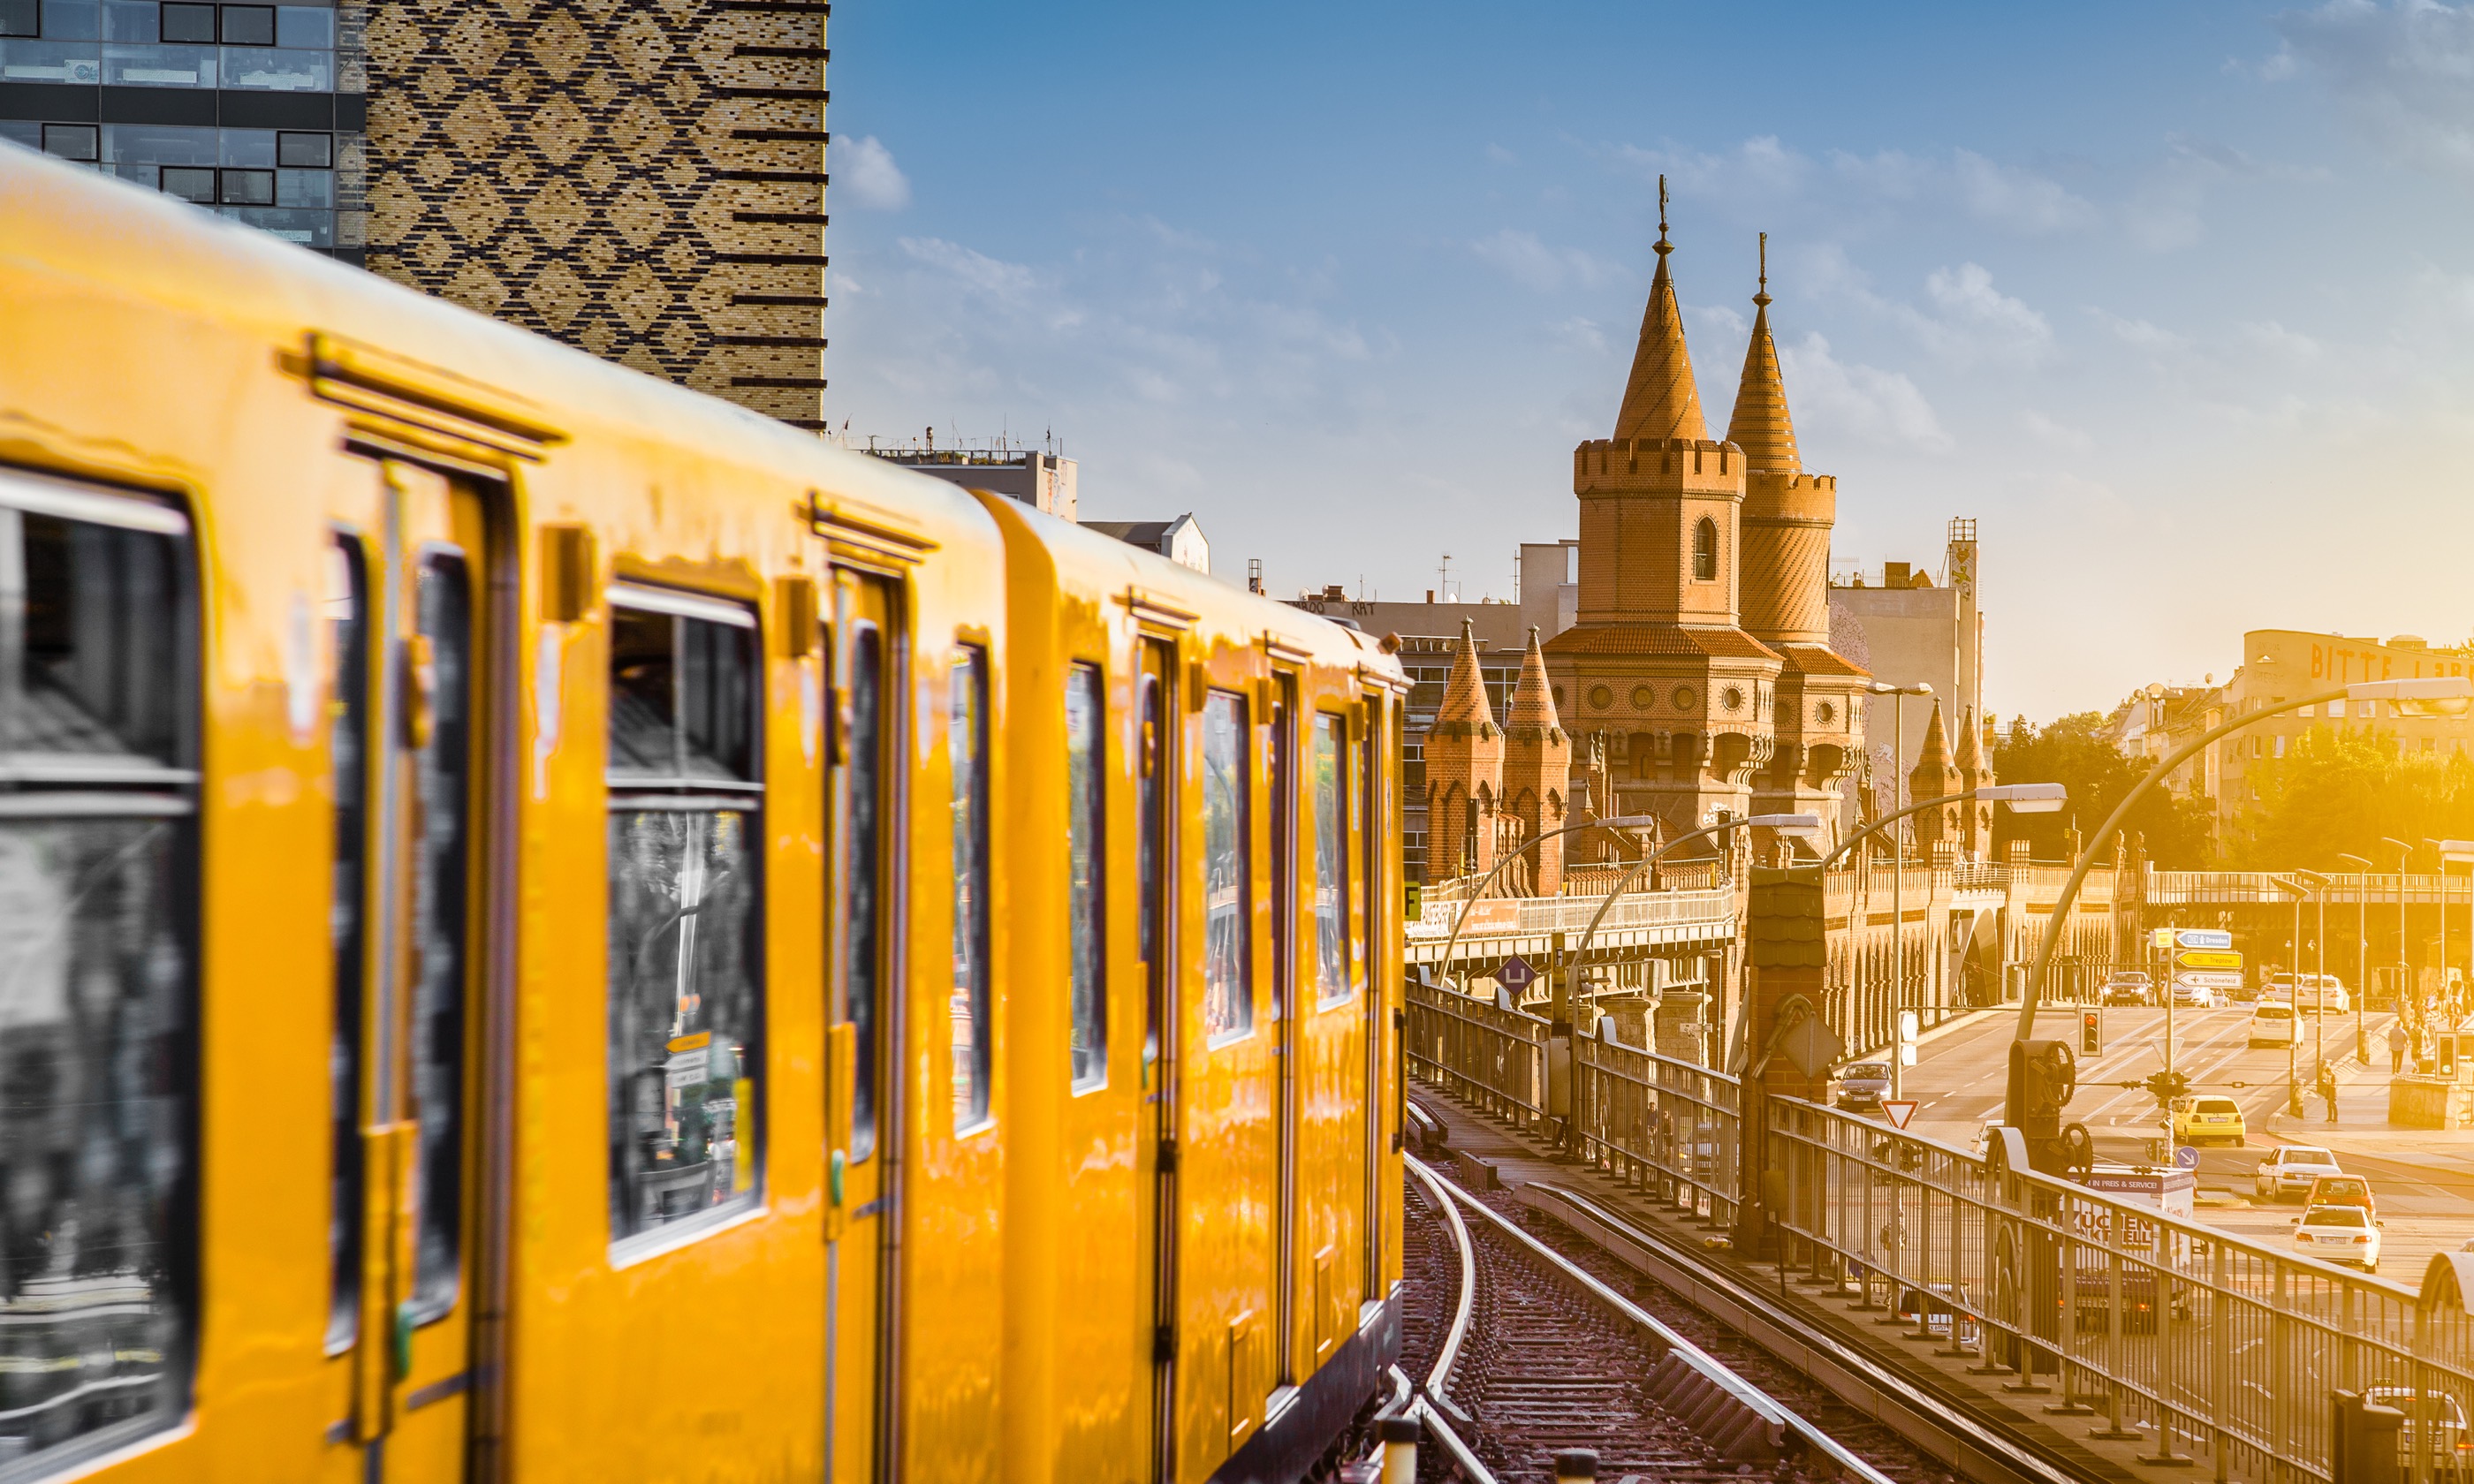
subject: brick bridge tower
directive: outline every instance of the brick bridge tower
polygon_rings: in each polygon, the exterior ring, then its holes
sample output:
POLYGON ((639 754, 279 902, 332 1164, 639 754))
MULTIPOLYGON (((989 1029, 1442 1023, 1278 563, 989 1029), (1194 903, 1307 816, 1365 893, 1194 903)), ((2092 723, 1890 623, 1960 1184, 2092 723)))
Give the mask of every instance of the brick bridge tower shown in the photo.
POLYGON ((1781 663, 1769 713, 1774 746, 1766 767, 1754 777, 1755 809, 1760 812, 1811 812, 1834 826, 1839 816, 1841 783, 1851 764, 1862 756, 1865 670, 1831 650, 1828 576, 1835 511, 1835 476, 1809 474, 1802 467, 1767 313, 1766 233, 1761 234, 1757 309, 1727 439, 1742 450, 1747 470, 1742 512, 1741 622, 1746 633, 1779 657, 1781 663))
POLYGON ((1613 438, 1584 442, 1574 452, 1574 489, 1581 504, 1577 621, 1543 645, 1546 667, 1571 702, 1576 729, 1610 732, 1613 797, 1597 805, 1611 813, 1660 815, 1670 832, 1701 827, 1720 809, 1750 813, 1756 778, 1770 767, 1776 741, 1771 717, 1782 661, 1740 625, 1738 594, 1747 458, 1734 444, 1710 440, 1699 400, 1669 267, 1662 179, 1658 263, 1613 438))

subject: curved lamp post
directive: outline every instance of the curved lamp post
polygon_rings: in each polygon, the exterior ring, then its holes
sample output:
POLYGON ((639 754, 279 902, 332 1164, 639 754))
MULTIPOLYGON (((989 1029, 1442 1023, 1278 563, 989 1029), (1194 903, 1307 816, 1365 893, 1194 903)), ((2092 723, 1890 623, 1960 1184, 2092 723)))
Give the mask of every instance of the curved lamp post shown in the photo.
MULTIPOLYGON (((2413 847, 2392 837, 2383 837, 2380 843, 2397 849, 2400 854, 2397 875, 2399 970, 2399 997, 2401 1001, 2406 997, 2409 988, 2407 909, 2407 868, 2413 847)), ((2419 1003, 2420 997, 2417 993, 2413 997, 2419 1003)))
MULTIPOLYGON (((2005 803, 2016 813, 2056 812, 2067 801, 2067 786, 2055 782, 1989 786, 1935 798, 1888 814, 1854 833, 1820 864, 1824 874, 1867 837, 1909 816, 1959 802, 1985 799, 2005 803)), ((1894 850, 1893 948, 1893 1014, 1904 1009, 1903 900, 1896 891, 1904 874, 1903 852, 1894 850)), ((1896 1055, 1891 1060, 1894 1097, 1899 1095, 1902 1068, 1896 1055)))
MULTIPOLYGON (((1536 835, 1496 864, 1465 902, 1455 921, 1438 964, 1448 971, 1452 950, 1469 911, 1502 872, 1533 847, 1563 835, 1595 827, 1619 828, 1638 828, 1652 826, 1659 822, 1653 814, 1590 820, 1536 835)), ((1462 975, 1462 993, 1467 993, 1467 975, 1462 975)))
POLYGON ((2340 851, 2335 857, 2337 861, 2352 866, 2357 874, 2352 885, 2357 906, 2357 934, 2358 955, 2357 977, 2354 1002, 2357 1015, 2357 1059, 2367 1064, 2369 1059, 2365 1023, 2367 989, 2366 891, 2368 874, 2373 864, 2365 858, 2340 851))
MULTIPOLYGON (((2045 974, 2078 892, 2103 845, 2115 834, 2134 804, 2174 769, 2219 739, 2268 717, 2332 701, 2389 701, 2402 706, 2428 707, 2433 714, 2457 714, 2474 704, 2474 680, 2454 677, 2360 682, 2303 696, 2239 716, 2206 731, 2160 760, 2120 802, 2083 848, 2083 855, 2058 897, 2026 982, 2015 1040, 2030 1040, 2045 974)), ((2005 1108, 2005 1118, 2014 1123, 2025 1115, 2023 1109, 2005 1108)))
POLYGON ((1656 863, 1674 849, 1689 841, 1745 827, 1763 827, 1799 832, 1817 831, 1823 824, 1817 814, 1768 814, 1731 820, 1679 836, 1631 867, 1601 900, 1564 969, 1568 984, 1576 986, 1593 938, 1607 911, 1637 875, 1656 863))

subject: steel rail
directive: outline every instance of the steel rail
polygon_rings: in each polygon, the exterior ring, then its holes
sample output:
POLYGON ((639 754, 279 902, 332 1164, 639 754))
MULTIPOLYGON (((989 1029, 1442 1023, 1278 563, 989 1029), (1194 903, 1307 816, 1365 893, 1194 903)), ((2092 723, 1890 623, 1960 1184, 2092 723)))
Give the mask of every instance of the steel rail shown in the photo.
POLYGON ((1760 1291, 1660 1236, 1646 1231, 1583 1193, 1540 1181, 1532 1187, 1553 1195, 1616 1233, 1685 1271, 1736 1304, 1793 1335, 1806 1348, 1825 1354, 1855 1374, 1879 1396, 1889 1398, 1948 1432, 1991 1450, 2023 1476, 2051 1484, 2074 1484, 2081 1476, 1985 1424, 1983 1419, 1941 1399, 1817 1325, 1793 1313, 1760 1291))
POLYGON ((1693 1344, 1689 1339, 1632 1303, 1587 1271, 1534 1237, 1412 1156, 1402 1156, 1409 1165, 1492 1224, 1497 1232, 1681 1355, 1690 1368, 1767 1423, 1793 1432, 1837 1464, 1842 1477, 1871 1484, 1896 1484, 1887 1475, 1693 1344))
POLYGON ((1405 1157, 1412 1170, 1427 1187, 1430 1195, 1451 1229, 1460 1266, 1460 1289, 1452 1320, 1424 1387, 1427 1393, 1441 1400, 1448 1400, 1448 1382, 1472 1318, 1476 1286, 1476 1271, 1472 1236, 1454 1204, 1446 1197, 1435 1173, 1414 1157, 1405 1157))

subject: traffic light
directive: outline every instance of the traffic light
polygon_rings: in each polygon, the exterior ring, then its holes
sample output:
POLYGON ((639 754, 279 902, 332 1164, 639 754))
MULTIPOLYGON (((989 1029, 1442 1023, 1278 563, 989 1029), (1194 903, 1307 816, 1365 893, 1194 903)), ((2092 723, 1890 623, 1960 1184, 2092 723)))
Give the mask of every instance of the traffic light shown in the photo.
POLYGON ((2191 1084, 2190 1078, 2181 1072, 2161 1070, 2152 1074, 2141 1083, 2157 1100, 2160 1107, 2170 1107, 2172 1102, 2188 1093, 2191 1084))
POLYGON ((2082 1011, 2080 1052, 2082 1056, 2097 1056, 2102 1051, 2100 1012, 2093 1009, 2082 1011))

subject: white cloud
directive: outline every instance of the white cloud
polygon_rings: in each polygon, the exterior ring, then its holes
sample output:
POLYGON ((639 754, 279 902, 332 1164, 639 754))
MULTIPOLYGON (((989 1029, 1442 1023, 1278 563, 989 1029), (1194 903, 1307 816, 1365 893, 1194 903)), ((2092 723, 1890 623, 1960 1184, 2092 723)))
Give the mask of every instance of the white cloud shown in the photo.
POLYGON ((834 172, 841 191, 861 207, 883 210, 900 210, 910 203, 910 184, 884 144, 873 135, 863 135, 841 142, 835 152, 834 172))
POLYGON ((2032 365, 2051 347, 2051 329, 2045 316, 2022 300, 1996 290, 1990 271, 1971 261, 1953 269, 1937 269, 1927 276, 1926 292, 1940 313, 1937 318, 1915 314, 1908 323, 1929 348, 1960 365, 1991 361, 2032 365))
POLYGON ((1471 251, 1482 261, 1489 263, 1524 286, 1540 292, 1553 292, 1568 284, 1586 288, 1619 279, 1623 275, 1620 267, 1581 250, 1551 248, 1532 232, 1507 227, 1470 245, 1471 251))
POLYGON ((2260 70, 2267 78, 2305 70, 2320 78, 2355 127, 2378 145, 2417 165, 2474 180, 2474 6, 2448 5, 2435 0, 2400 0, 2389 6, 2367 0, 2331 0, 2316 9, 2283 13, 2274 20, 2285 49, 2260 70))
POLYGON ((2290 329, 2274 320, 2261 323, 2247 323, 2239 326, 2242 336, 2253 349, 2290 363, 2299 363, 2316 359, 2321 351, 2320 344, 2311 337, 2290 329))
POLYGON ((2092 446, 2092 440, 2085 431, 2058 421, 2038 411, 2030 409, 2023 413, 2023 423, 2031 436, 2046 443, 2074 451, 2084 451, 2092 446))
POLYGON ((2071 193, 2058 182, 2016 166, 2002 165, 1962 148, 1954 153, 1953 170, 1958 192, 1971 216, 2026 236, 2083 229, 2096 225, 2100 214, 2092 203, 2071 193))
POLYGON ((966 287, 991 298, 1017 303, 1031 300, 1039 286, 1036 274, 1026 266, 1001 261, 943 238, 897 238, 902 250, 919 263, 937 270, 966 287))
POLYGON ((2189 343, 2186 338, 2145 320, 2124 318, 2092 306, 2087 312, 2103 327, 2122 343, 2151 353, 2176 353, 2189 349, 2189 343))
POLYGON ((1932 452, 1948 451, 1953 443, 1920 390, 1906 375, 1865 365, 1838 361, 1820 333, 1809 333, 1799 343, 1781 346, 1782 373, 1792 390, 1798 420, 1808 431, 1842 432, 1878 444, 1932 452))

